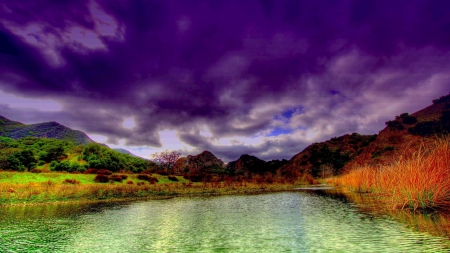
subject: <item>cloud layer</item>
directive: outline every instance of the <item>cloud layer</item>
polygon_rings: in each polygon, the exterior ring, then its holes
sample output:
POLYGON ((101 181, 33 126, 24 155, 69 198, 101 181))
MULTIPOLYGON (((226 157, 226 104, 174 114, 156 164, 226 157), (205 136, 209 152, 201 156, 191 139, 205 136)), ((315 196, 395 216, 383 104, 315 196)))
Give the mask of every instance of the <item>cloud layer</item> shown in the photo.
POLYGON ((244 152, 264 159, 289 158, 313 142, 352 132, 372 134, 383 128, 385 121, 402 112, 413 112, 430 104, 433 99, 450 92, 450 3, 443 1, 289 1, 252 0, 242 1, 106 1, 5 1, 0 7, 0 114, 12 119, 30 123, 54 120, 92 135, 107 136, 106 142, 148 150, 171 147, 180 148, 184 154, 196 154, 206 148, 226 161, 237 159, 244 152), (170 137, 179 144, 170 147, 170 137))

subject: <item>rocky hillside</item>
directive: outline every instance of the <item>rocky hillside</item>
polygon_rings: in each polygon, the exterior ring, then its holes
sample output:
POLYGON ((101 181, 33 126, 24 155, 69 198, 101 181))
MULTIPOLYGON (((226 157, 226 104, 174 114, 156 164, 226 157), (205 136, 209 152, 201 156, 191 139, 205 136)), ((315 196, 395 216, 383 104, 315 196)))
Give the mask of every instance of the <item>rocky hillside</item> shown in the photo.
POLYGON ((425 108, 410 115, 407 113, 403 113, 397 116, 392 120, 386 122, 386 127, 380 131, 377 139, 372 143, 352 161, 345 166, 344 171, 352 169, 353 167, 365 165, 385 164, 393 162, 400 156, 408 156, 417 151, 420 147, 421 143, 431 140, 433 137, 450 133, 450 94, 433 101, 433 104, 425 108))
POLYGON ((63 140, 67 140, 72 142, 76 144, 85 144, 93 142, 86 134, 80 131, 71 129, 56 122, 49 122, 34 124, 27 125, 22 123, 10 120, 0 115, 0 136, 8 137, 13 139, 17 139, 27 137, 40 137, 53 138, 63 140))
POLYGON ((274 160, 267 162, 256 157, 247 154, 243 154, 238 160, 228 163, 227 167, 227 171, 232 175, 241 175, 245 177, 251 177, 252 173, 253 174, 277 173, 275 171, 288 162, 286 160, 274 160))
POLYGON ((194 156, 190 155, 184 158, 181 158, 177 161, 176 166, 180 170, 185 172, 188 171, 191 173, 198 174, 224 173, 225 169, 225 165, 222 160, 218 158, 210 152, 206 150, 199 154, 194 156))
POLYGON ((286 175, 298 173, 303 174, 309 174, 315 177, 324 177, 338 174, 342 168, 365 150, 369 145, 371 143, 377 139, 377 135, 362 135, 355 133, 351 134, 347 134, 339 137, 335 137, 327 141, 318 143, 314 143, 290 159, 280 170, 281 175, 286 175))

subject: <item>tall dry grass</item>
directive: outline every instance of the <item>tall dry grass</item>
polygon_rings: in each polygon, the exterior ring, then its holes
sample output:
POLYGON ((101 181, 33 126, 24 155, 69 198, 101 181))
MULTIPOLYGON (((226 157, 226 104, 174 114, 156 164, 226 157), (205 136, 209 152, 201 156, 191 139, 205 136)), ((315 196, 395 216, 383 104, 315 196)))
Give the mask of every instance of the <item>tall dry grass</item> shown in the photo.
POLYGON ((423 209, 442 209, 450 207, 450 137, 445 137, 428 142, 424 142, 417 151, 413 152, 405 150, 405 156, 401 157, 398 161, 386 166, 367 166, 357 168, 342 176, 329 181, 331 183, 348 187, 352 190, 358 192, 365 192, 380 193, 392 208, 409 208, 414 210, 423 209))

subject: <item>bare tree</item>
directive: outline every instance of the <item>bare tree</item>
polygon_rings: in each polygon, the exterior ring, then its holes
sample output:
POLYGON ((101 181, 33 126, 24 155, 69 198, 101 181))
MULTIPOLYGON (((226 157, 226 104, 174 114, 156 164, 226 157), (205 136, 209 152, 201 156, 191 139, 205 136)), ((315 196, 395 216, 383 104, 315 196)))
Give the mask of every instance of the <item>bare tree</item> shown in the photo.
POLYGON ((181 155, 182 154, 177 151, 170 151, 166 150, 161 152, 153 154, 152 157, 155 162, 160 166, 160 168, 167 172, 169 174, 173 174, 174 172, 174 165, 181 155))

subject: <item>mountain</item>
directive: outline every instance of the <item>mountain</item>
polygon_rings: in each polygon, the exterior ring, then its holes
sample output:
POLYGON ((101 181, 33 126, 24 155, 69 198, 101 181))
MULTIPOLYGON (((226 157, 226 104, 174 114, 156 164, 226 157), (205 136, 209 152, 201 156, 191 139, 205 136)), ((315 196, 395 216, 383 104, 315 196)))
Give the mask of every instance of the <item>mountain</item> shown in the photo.
POLYGON ((302 174, 309 174, 315 177, 321 177, 339 174, 340 170, 349 162, 351 161, 365 150, 368 146, 371 143, 377 139, 377 135, 361 135, 357 133, 353 133, 333 138, 324 142, 314 143, 309 146, 302 151, 291 158, 286 164, 281 167, 279 171, 281 175, 286 175, 299 173, 302 174))
POLYGON ((386 122, 386 127, 380 131, 378 135, 362 135, 355 133, 333 138, 324 142, 314 143, 293 157, 283 166, 278 171, 280 175, 301 174, 309 174, 315 177, 324 177, 341 174, 352 169, 352 168, 367 165, 381 165, 390 163, 395 161, 401 156, 408 156, 418 151, 422 143, 438 135, 450 133, 450 94, 433 100, 433 104, 413 114, 403 113, 397 116, 392 120, 386 122))
POLYGON ((132 156, 133 156, 137 157, 129 151, 124 149, 118 148, 114 149, 112 149, 120 153, 125 154, 132 156))
POLYGON ((9 137, 13 139, 17 139, 27 137, 41 137, 52 138, 71 141, 77 144, 85 144, 93 142, 83 131, 73 130, 56 122, 49 122, 34 124, 27 125, 22 123, 10 120, 0 115, 0 136, 9 137))
POLYGON ((225 165, 221 159, 219 159, 209 151, 206 150, 201 153, 197 155, 194 156, 188 155, 184 161, 185 165, 189 170, 192 173, 212 173, 223 172, 225 168, 225 165))
POLYGON ((380 131, 377 139, 372 143, 352 161, 345 165, 344 171, 348 171, 357 166, 383 164, 391 163, 401 156, 409 156, 418 151, 423 142, 427 141, 436 136, 450 133, 450 94, 433 101, 433 104, 410 115, 407 113, 403 113, 397 116, 392 120, 386 122, 386 127, 380 131))
POLYGON ((238 160, 228 163, 227 167, 227 171, 233 175, 241 175, 246 177, 250 177, 253 173, 254 174, 275 173, 277 169, 284 165, 288 161, 284 160, 280 161, 281 160, 274 160, 267 162, 256 157, 246 154, 240 156, 238 160))

